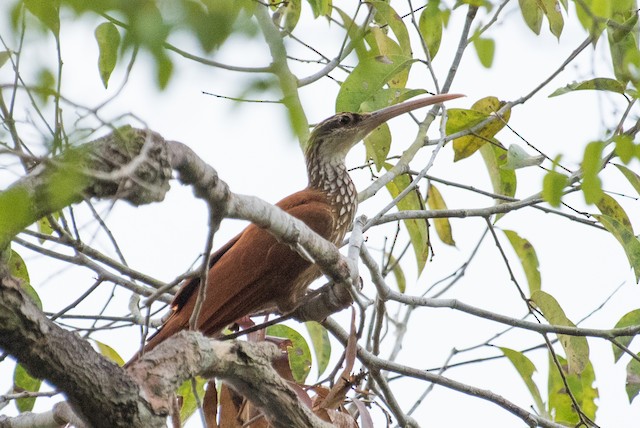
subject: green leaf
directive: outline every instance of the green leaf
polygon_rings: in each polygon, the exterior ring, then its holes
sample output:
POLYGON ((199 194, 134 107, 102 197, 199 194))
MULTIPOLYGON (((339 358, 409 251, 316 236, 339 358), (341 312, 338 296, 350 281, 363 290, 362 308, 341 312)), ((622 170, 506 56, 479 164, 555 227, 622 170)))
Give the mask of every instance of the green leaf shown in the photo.
MULTIPOLYGON (((46 235, 52 235, 54 231, 50 222, 48 218, 44 217, 37 221, 37 226, 39 233, 46 235)), ((41 243, 45 242, 45 240, 40 238, 39 237, 39 242, 41 243)))
POLYGON ((473 42, 477 54, 481 64, 486 68, 490 68, 492 65, 495 53, 495 40, 488 38, 474 37, 473 42))
MULTIPOLYGON (((508 157, 507 152, 497 140, 492 139, 492 143, 483 145, 479 150, 487 168, 489 174, 493 189, 496 194, 512 197, 515 195, 517 187, 517 178, 514 170, 505 168, 508 157)), ((496 204, 504 203, 504 200, 496 199, 496 204)), ((496 221, 504 215, 502 214, 497 214, 496 221)))
MULTIPOLYGON (((422 272, 426 263, 429 252, 429 236, 427 222, 423 219, 408 219, 403 221, 406 228, 409 234, 411 243, 413 247, 418 267, 418 275, 422 272)), ((417 192, 411 192, 397 203, 398 210, 419 210, 424 209, 424 204, 420 196, 417 192)), ((393 199, 396 198, 412 181, 409 176, 404 174, 397 177, 386 185, 387 188, 393 199)), ((385 164, 385 169, 391 169, 393 165, 385 164)))
POLYGON ((407 69, 413 60, 403 56, 393 56, 391 57, 371 57, 362 59, 342 84, 339 91, 336 101, 336 112, 350 111, 351 112, 360 112, 362 103, 368 101, 378 93, 386 83, 403 70, 407 69))
MULTIPOLYGON (((391 64, 394 57, 406 57, 398 43, 388 35, 388 33, 377 27, 373 27, 365 37, 368 43, 373 47, 366 57, 370 57, 374 56, 384 62, 391 64)), ((390 88, 404 88, 408 79, 411 62, 407 67, 400 70, 388 79, 386 83, 390 88)))
POLYGON ((595 90, 612 92, 622 94, 625 92, 625 85, 618 80, 607 78, 595 78, 588 80, 579 82, 575 82, 567 85, 554 91, 549 97, 553 97, 565 94, 570 92, 582 90, 595 90))
MULTIPOLYGON (((609 21, 608 31, 610 35, 610 42, 617 43, 625 39, 630 33, 636 29, 636 25, 638 22, 638 14, 632 11, 632 15, 624 22, 617 22, 618 25, 614 25, 609 21)), ((634 9, 638 6, 634 5, 633 7, 634 9)))
POLYGON ((155 55, 156 63, 156 73, 158 87, 161 89, 165 89, 167 86, 173 72, 173 63, 165 53, 161 51, 161 52, 155 55))
POLYGON ((0 51, 0 68, 9 60, 11 56, 11 52, 9 51, 0 51))
POLYGON ((412 55, 412 49, 411 49, 409 33, 403 20, 390 5, 388 2, 379 0, 373 0, 368 3, 374 7, 382 17, 385 24, 387 24, 395 36, 400 46, 402 55, 410 58, 412 55))
POLYGON ((56 96, 56 92, 55 87, 56 83, 56 79, 54 75, 50 70, 46 68, 42 68, 38 73, 37 80, 37 89, 35 93, 42 102, 46 102, 49 96, 56 96))
POLYGON ((613 36, 614 32, 608 30, 608 38, 614 74, 617 80, 626 85, 627 82, 637 80, 637 70, 640 65, 640 55, 638 52, 638 42, 633 32, 627 33, 618 40, 614 40, 613 36))
POLYGON ((560 205, 564 189, 568 183, 568 176, 553 170, 546 172, 543 181, 543 185, 542 196, 544 200, 554 207, 559 207, 560 205))
MULTIPOLYGON (((444 243, 451 246, 455 246, 455 242, 452 235, 452 230, 450 222, 448 218, 435 218, 434 221, 435 228, 439 238, 444 243)), ((434 185, 430 183, 428 187, 427 203, 430 210, 446 210, 447 206, 439 190, 434 185)))
POLYGON ((542 155, 534 156, 530 155, 519 145, 514 143, 509 146, 507 153, 507 159, 506 163, 501 167, 504 169, 509 169, 513 170, 527 167, 532 166, 538 166, 544 161, 545 157, 542 155))
POLYGON ((328 366, 331 354, 331 344, 327 330, 320 324, 314 321, 307 321, 305 324, 313 346, 318 368, 318 378, 322 375, 328 366))
POLYGON ((634 188, 640 196, 640 176, 628 168, 622 165, 614 164, 618 169, 627 179, 634 188))
POLYGON ((7 264, 9 268, 9 272, 11 276, 20 280, 24 284, 30 284, 30 279, 28 271, 25 263, 21 256, 14 250, 12 249, 9 255, 9 258, 7 264))
POLYGON ((549 22, 549 26, 551 33, 559 39, 563 29, 564 21, 561 13, 560 6, 558 0, 539 0, 539 4, 543 12, 547 18, 549 22))
POLYGON ((283 29, 288 34, 294 30, 299 20, 301 11, 301 0, 288 0, 284 2, 277 1, 278 6, 275 12, 273 13, 272 18, 275 24, 283 29))
POLYGON ((23 0, 26 9, 41 21, 46 27, 50 29, 57 39, 59 37, 60 25, 59 13, 60 5, 60 0, 23 0))
POLYGON ((332 4, 331 0, 307 0, 311 7, 314 15, 314 18, 318 18, 320 16, 330 16, 331 10, 332 10, 331 5, 332 4))
POLYGON ((339 8, 335 8, 342 20, 342 27, 345 28, 355 52, 360 61, 369 55, 364 42, 364 37, 365 33, 361 28, 361 26, 352 19, 349 15, 339 8))
POLYGON ((619 222, 633 233, 633 228, 629 218, 625 211, 619 203, 613 198, 607 194, 603 194, 601 199, 596 203, 596 205, 602 214, 606 215, 615 219, 619 222))
POLYGON ((527 279, 530 294, 541 289, 541 277, 539 269, 539 263, 536 252, 534 248, 527 239, 520 237, 515 231, 509 230, 504 230, 504 232, 519 258, 527 279))
MULTIPOLYGON (((583 372, 589 363, 589 347, 586 338, 582 336, 574 336, 558 334, 557 337, 565 352, 568 363, 568 374, 579 374, 583 372)), ((575 324, 569 320, 555 298, 549 294, 538 289, 531 294, 531 300, 542 313, 544 317, 551 325, 575 327, 575 324)))
POLYGON ((427 93, 427 91, 422 89, 392 88, 385 88, 378 91, 361 104, 361 112, 371 112, 385 107, 403 102, 419 95, 427 93))
POLYGON ((524 20, 527 25, 535 34, 539 35, 541 28, 543 16, 543 12, 537 0, 519 0, 519 4, 522 15, 524 20))
POLYGON ((441 43, 443 31, 443 15, 439 5, 441 0, 429 0, 426 6, 423 10, 420 16, 418 26, 420 34, 426 44, 429 55, 429 59, 432 61, 435 57, 439 49, 441 43))
POLYGON ((615 143, 615 150, 617 155, 621 161, 627 164, 631 161, 636 151, 636 147, 633 142, 631 136, 625 134, 622 134, 614 136, 613 140, 615 143))
POLYGON ((484 126, 477 130, 472 134, 454 139, 453 144, 454 154, 454 162, 468 157, 488 142, 503 128, 510 117, 510 110, 505 111, 502 117, 498 117, 495 113, 504 106, 504 102, 499 101, 496 97, 490 96, 481 99, 474 103, 470 110, 476 112, 475 114, 459 109, 448 109, 447 134, 453 133, 463 129, 468 129, 473 127, 483 120, 476 120, 483 116, 490 119, 484 126), (465 122, 465 117, 468 124, 465 128, 457 129, 461 122, 465 122))
POLYGON ((198 408, 198 402, 201 402, 205 392, 204 387, 208 381, 205 379, 198 376, 195 379, 195 391, 199 398, 195 397, 193 383, 192 379, 188 379, 182 383, 176 392, 176 395, 182 398, 182 404, 180 408, 180 420, 185 421, 192 415, 195 413, 198 408))
POLYGON ((312 359, 310 350, 306 341, 302 335, 290 327, 283 325, 275 325, 267 328, 266 333, 268 335, 287 339, 291 341, 292 345, 288 350, 288 354, 289 364, 295 381, 302 385, 310 372, 312 359))
POLYGON ((247 22, 238 22, 239 13, 245 2, 238 0, 215 0, 213 1, 185 1, 181 2, 183 9, 184 18, 181 20, 184 26, 191 29, 195 34, 202 48, 208 53, 220 47, 229 36, 235 31, 241 30, 244 34, 251 34, 252 28, 247 22))
MULTIPOLYGON (((14 371, 13 382, 13 393, 19 393, 27 391, 32 392, 39 392, 42 381, 31 376, 21 364, 17 364, 14 371)), ((31 411, 33 408, 37 397, 30 397, 28 398, 21 398, 16 400, 16 406, 21 413, 31 411)))
MULTIPOLYGON (((605 27, 604 21, 598 19, 594 20, 595 17, 593 4, 594 0, 584 0, 577 2, 575 2, 576 14, 580 23, 590 34, 596 41, 605 27)), ((601 0, 596 0, 597 2, 601 2, 601 0)), ((610 0, 604 0, 607 2, 610 0)))
POLYGON ((109 78, 116 65, 118 49, 120 44, 120 34, 115 25, 110 22, 104 22, 97 27, 95 31, 95 37, 98 44, 99 52, 98 67, 101 79, 105 88, 108 87, 109 78))
MULTIPOLYGON (((549 354, 548 405, 548 414, 554 415, 554 421, 557 423, 570 426, 579 426, 581 420, 575 409, 574 403, 569 395, 565 384, 554 362, 550 353, 549 354)), ((557 356, 562 367, 566 381, 582 412, 591 420, 595 420, 595 416, 597 408, 596 401, 599 395, 597 388, 592 387, 596 380, 594 371, 591 362, 587 363, 584 370, 579 374, 568 373, 566 360, 561 356, 557 356)))
POLYGON ((121 356, 110 346, 102 342, 95 340, 93 340, 100 354, 106 357, 110 360, 116 363, 120 367, 124 366, 125 362, 121 356))
POLYGON ((391 134, 388 125, 385 123, 370 133, 364 140, 367 158, 373 160, 377 170, 380 171, 386 160, 390 150, 391 140, 391 134))
MULTIPOLYGON (((615 325, 614 328, 622 328, 640 325, 640 309, 636 309, 627 313, 623 316, 620 319, 615 325)), ((620 336, 616 338, 623 346, 628 347, 632 341, 636 336, 620 336)), ((624 351, 614 344, 612 343, 613 354, 614 356, 614 361, 616 362, 624 355, 624 351)))
POLYGON ((633 231, 628 228, 621 222, 615 218, 607 215, 593 215, 621 244, 626 254, 631 267, 633 268, 636 279, 636 282, 640 281, 640 241, 634 235, 633 231))
POLYGON ((26 265, 24 261, 20 255, 12 249, 9 255, 7 263, 9 267, 9 271, 12 276, 20 280, 20 284, 24 292, 29 296, 39 309, 42 309, 42 302, 36 290, 31 286, 30 279, 26 265))
POLYGON ((626 383, 625 388, 630 404, 640 392, 640 364, 637 360, 632 358, 627 365, 626 372, 626 383))
POLYGON ((505 347, 500 347, 500 349, 506 357, 510 360, 525 383, 534 400, 538 412, 543 415, 545 414, 545 407, 539 390, 532 378, 533 373, 537 371, 535 366, 528 357, 522 353, 505 347))

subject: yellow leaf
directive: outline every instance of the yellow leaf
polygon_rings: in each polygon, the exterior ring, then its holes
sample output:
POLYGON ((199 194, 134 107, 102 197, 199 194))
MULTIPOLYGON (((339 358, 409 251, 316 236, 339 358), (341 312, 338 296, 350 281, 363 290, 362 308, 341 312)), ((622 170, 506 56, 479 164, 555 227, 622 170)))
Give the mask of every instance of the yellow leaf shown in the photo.
MULTIPOLYGON (((435 228, 439 238, 444 243, 448 245, 455 246, 455 242, 452 235, 452 229, 448 218, 435 218, 434 221, 435 228)), ((434 210, 446 210, 447 206, 439 190, 433 185, 429 183, 427 201, 429 209, 434 210)))
POLYGON ((481 147, 488 142, 503 128, 510 118, 510 109, 504 112, 502 116, 497 116, 496 113, 503 107, 505 103, 492 96, 479 99, 471 108, 471 110, 489 116, 490 120, 482 127, 471 134, 458 138, 453 141, 454 157, 454 162, 470 156, 481 147))

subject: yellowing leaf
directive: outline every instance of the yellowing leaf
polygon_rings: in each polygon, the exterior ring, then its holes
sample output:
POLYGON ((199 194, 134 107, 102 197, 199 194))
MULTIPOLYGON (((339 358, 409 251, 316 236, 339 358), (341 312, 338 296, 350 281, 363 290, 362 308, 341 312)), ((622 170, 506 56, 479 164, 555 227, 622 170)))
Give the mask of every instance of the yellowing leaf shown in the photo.
POLYGON ((621 244, 627 256, 629 262, 634 271, 636 279, 636 282, 640 281, 640 241, 634 235, 633 231, 626 227, 624 224, 613 217, 604 214, 602 215, 593 215, 621 244))
POLYGON ((541 289, 541 276, 540 274, 538 258, 534 248, 527 239, 520 237, 515 231, 509 230, 504 230, 504 232, 519 258, 527 279, 530 294, 541 289))
MULTIPOLYGON (((454 157, 454 162, 472 155, 472 154, 488 142, 504 127, 510 116, 510 110, 508 110, 499 118, 495 114, 505 104, 494 97, 490 96, 479 100, 470 109, 490 118, 488 122, 482 127, 471 134, 458 138, 453 141, 454 157)), ((457 111, 451 111, 454 109, 448 109, 448 115, 447 130, 449 134, 449 122, 452 114, 459 115, 457 111)), ((478 121, 472 125, 468 126, 466 129, 470 128, 482 121, 478 121)), ((456 123, 451 125, 451 130, 455 129, 456 123)), ((474 116, 467 113, 466 115, 471 117, 474 116)), ((473 121, 468 122, 473 123, 473 121)))
MULTIPOLYGON (((508 158, 506 150, 494 139, 492 144, 483 145, 479 150, 482 156, 488 171, 494 192, 497 194, 512 197, 516 194, 517 180, 515 171, 505 168, 508 158)), ((505 201, 498 199, 495 203, 501 203, 505 201)), ((501 218, 500 214, 496 219, 501 218)))
POLYGON ((120 366, 124 366, 125 362, 122 358, 113 348, 106 344, 96 340, 94 340, 100 354, 106 357, 120 366))
MULTIPOLYGON (((420 274, 424 268, 429 252, 429 234, 426 220, 422 219, 408 219, 403 221, 407 229, 415 253, 418 266, 418 273, 420 274)), ((411 192, 396 204, 399 210, 417 210, 424 209, 424 205, 419 195, 415 192, 411 192)), ((386 187, 393 198, 397 197, 411 182, 410 178, 406 175, 402 175, 397 177, 392 181, 388 183, 386 187)), ((385 168, 390 169, 392 165, 386 164, 385 168)))
MULTIPOLYGON (((586 338, 582 336, 574 336, 558 334, 557 337, 565 352, 568 363, 568 374, 578 374, 582 373, 589 362, 589 347, 586 338)), ((575 324, 570 321, 554 297, 540 290, 531 293, 531 300, 542 313, 544 317, 551 325, 575 327, 575 324)))
POLYGON ((591 420, 594 420, 597 407, 595 402, 599 395, 597 388, 592 386, 596 380, 594 371, 591 362, 587 362, 583 371, 579 374, 572 374, 567 368, 567 361, 561 356, 557 356, 564 373, 565 382, 559 372, 550 354, 549 355, 548 400, 548 414, 554 415, 554 422, 568 426, 578 426, 581 419, 577 413, 573 402, 566 388, 566 383, 570 385, 572 394, 579 406, 581 411, 591 420))
POLYGON ((508 359, 509 359, 516 369, 525 383, 529 391, 533 398, 539 413, 544 414, 545 410, 544 403, 538 388, 532 378, 533 373, 537 371, 535 365, 523 353, 504 347, 499 348, 508 359))
POLYGON ((458 108, 449 108, 447 111, 447 117, 446 130, 447 134, 452 134, 474 127, 489 117, 488 115, 478 111, 458 108))
MULTIPOLYGON (((434 221, 435 228, 439 238, 444 243, 448 245, 455 246, 455 242, 452 235, 452 231, 449 219, 447 218, 435 218, 434 221)), ((429 184, 427 201, 429 209, 434 210, 446 210, 447 206, 440 192, 433 184, 429 184)))
POLYGON ((398 289, 401 293, 405 293, 406 289, 406 278, 402 269, 402 264, 397 262, 396 258, 389 254, 389 265, 391 266, 396 282, 398 289))
POLYGON ((628 229, 633 233, 633 229, 632 225, 628 216, 620 204, 613 198, 607 194, 603 194, 600 200, 596 204, 596 205, 602 214, 612 217, 619 221, 622 225, 628 229))

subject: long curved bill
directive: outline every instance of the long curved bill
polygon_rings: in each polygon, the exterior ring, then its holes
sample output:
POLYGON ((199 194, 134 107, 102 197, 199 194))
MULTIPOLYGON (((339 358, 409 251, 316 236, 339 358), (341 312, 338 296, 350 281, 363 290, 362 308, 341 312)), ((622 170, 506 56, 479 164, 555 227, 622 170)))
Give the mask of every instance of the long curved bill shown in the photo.
POLYGON ((387 121, 395 117, 416 109, 458 98, 465 96, 461 94, 439 94, 433 96, 410 100, 397 104, 366 114, 361 123, 363 127, 371 131, 387 121))

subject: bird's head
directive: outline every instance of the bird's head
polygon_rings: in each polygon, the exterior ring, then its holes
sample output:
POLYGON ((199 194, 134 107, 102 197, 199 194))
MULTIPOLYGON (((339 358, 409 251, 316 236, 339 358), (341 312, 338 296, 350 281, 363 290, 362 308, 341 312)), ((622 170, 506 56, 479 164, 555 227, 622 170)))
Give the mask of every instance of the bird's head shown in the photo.
POLYGON ((411 100, 368 113, 358 113, 342 112, 328 118, 318 124, 312 131, 307 144, 306 151, 307 160, 311 155, 324 159, 337 158, 344 159, 351 148, 378 127, 392 118, 416 109, 464 96, 459 94, 440 94, 434 96, 411 100))

